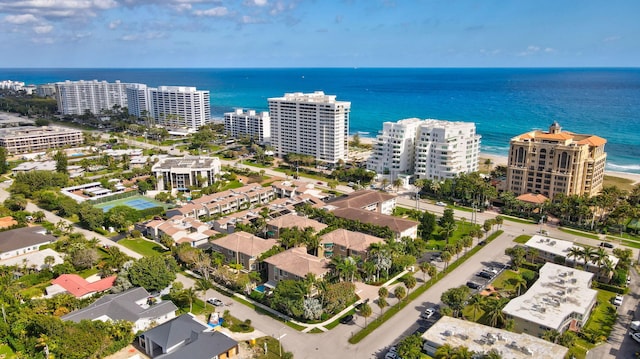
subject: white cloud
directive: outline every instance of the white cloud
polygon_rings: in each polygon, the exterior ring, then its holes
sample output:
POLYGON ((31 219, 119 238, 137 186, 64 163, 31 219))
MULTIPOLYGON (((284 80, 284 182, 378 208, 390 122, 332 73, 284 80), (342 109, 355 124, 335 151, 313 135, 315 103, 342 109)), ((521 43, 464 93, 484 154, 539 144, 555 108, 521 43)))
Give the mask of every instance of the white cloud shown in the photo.
POLYGON ((50 32, 53 30, 53 26, 51 25, 39 25, 41 26, 37 26, 33 27, 34 32, 38 34, 45 34, 50 32))
POLYGON ((150 31, 150 32, 134 34, 130 34, 122 36, 120 40, 127 41, 132 41, 151 40, 155 39, 166 38, 166 34, 163 32, 150 31))
POLYGON ((229 14, 228 8, 224 7, 215 7, 210 9, 202 10, 197 10, 192 13, 197 16, 219 17, 223 17, 229 14))
POLYGON ((46 18, 75 17, 92 16, 96 16, 97 12, 117 7, 118 3, 114 0, 0 0, 0 12, 11 14, 29 14, 46 18))
POLYGON ((31 42, 38 44, 52 44, 56 41, 53 38, 49 37, 43 37, 39 36, 37 37, 31 38, 31 42))
POLYGON ((23 14, 19 15, 8 15, 4 18, 5 22, 6 22, 14 24, 22 24, 32 22, 37 22, 38 20, 34 15, 30 14, 23 14))
POLYGON ((245 0, 245 2, 243 4, 246 6, 255 6, 262 7, 267 5, 268 4, 268 0, 245 0))
POLYGON ((112 30, 117 28, 121 25, 122 21, 118 19, 119 20, 115 20, 109 23, 108 28, 112 30))

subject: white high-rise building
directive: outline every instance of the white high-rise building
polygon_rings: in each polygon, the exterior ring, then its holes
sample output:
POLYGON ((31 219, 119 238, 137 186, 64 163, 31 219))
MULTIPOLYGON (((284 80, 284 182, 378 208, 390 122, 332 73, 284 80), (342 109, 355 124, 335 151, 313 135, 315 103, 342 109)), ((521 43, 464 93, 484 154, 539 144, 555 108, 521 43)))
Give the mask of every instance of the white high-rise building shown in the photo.
POLYGON ((242 109, 235 110, 237 111, 225 113, 224 118, 225 133, 236 138, 244 136, 248 136, 258 142, 263 143, 270 141, 271 127, 271 121, 268 112, 262 112, 258 113, 254 110, 243 111, 242 109))
POLYGON ((91 81, 67 81, 63 82, 59 82, 55 84, 56 98, 58 106, 58 111, 63 114, 80 115, 84 114, 88 110, 94 114, 98 114, 103 110, 110 110, 116 105, 120 107, 128 107, 126 88, 128 84, 117 81, 113 83, 95 80, 91 81))
POLYGON ((340 160, 346 161, 348 156, 348 139, 350 102, 336 101, 336 95, 326 95, 321 90, 313 93, 288 93, 281 97, 268 99, 269 105, 269 114, 271 118, 271 144, 274 148, 277 155, 281 157, 291 153, 310 155, 319 161, 330 163, 336 163, 340 160))
POLYGON ((148 88, 151 107, 150 112, 159 125, 172 128, 182 128, 197 129, 210 122, 210 96, 209 91, 198 90, 194 87, 172 86, 160 86, 157 88, 148 88))
POLYGON ((475 123, 465 122, 456 122, 428 119, 421 124, 418 130, 416 144, 415 168, 414 173, 420 178, 440 180, 454 177, 459 174, 478 171, 478 166, 481 136, 476 133, 475 123))
POLYGON ((126 89, 126 92, 128 104, 128 110, 129 114, 141 118, 147 116, 151 116, 151 105, 149 97, 149 92, 146 84, 129 84, 126 89))
POLYGON ((384 122, 382 131, 379 132, 373 144, 372 154, 367 161, 367 169, 374 171, 377 173, 394 176, 396 174, 408 174, 413 173, 415 160, 415 147, 416 135, 418 127, 423 121, 417 118, 411 118, 402 120, 395 122, 384 122))
POLYGON ((470 173, 478 170, 478 158, 480 147, 480 136, 475 133, 475 124, 466 122, 452 122, 432 119, 422 120, 414 118, 394 122, 385 122, 374 143, 373 152, 367 163, 367 168, 381 174, 391 175, 392 179, 399 174, 414 174, 419 178, 440 180, 453 177, 461 173, 470 173))

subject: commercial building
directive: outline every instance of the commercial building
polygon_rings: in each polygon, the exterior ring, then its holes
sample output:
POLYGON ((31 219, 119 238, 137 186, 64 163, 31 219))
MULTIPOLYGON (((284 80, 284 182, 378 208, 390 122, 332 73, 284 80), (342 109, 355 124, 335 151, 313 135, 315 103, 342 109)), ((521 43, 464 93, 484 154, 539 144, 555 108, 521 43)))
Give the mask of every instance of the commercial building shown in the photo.
POLYGON ((444 316, 421 335, 424 340, 423 349, 428 355, 433 356, 438 348, 447 344, 453 347, 466 347, 469 351, 479 354, 487 354, 492 350, 498 352, 502 358, 517 359, 527 359, 531 358, 542 359, 557 359, 564 358, 568 352, 568 348, 527 334, 520 334, 487 326, 473 322, 450 317, 444 316))
POLYGON ((210 122, 210 91, 198 90, 194 87, 174 86, 160 86, 157 88, 149 88, 150 112, 158 125, 171 128, 180 128, 197 129, 210 122))
POLYGON ((552 263, 547 263, 540 269, 538 280, 522 295, 511 300, 503 309, 506 319, 514 320, 514 331, 521 332, 540 337, 548 330, 555 330, 561 333, 568 329, 579 330, 586 323, 597 300, 597 291, 591 288, 593 273, 570 268, 552 263))
POLYGON ((40 84, 42 85, 37 85, 36 90, 36 95, 40 97, 54 97, 56 93, 56 89, 55 84, 40 84))
POLYGON ((0 147, 4 147, 9 155, 28 153, 48 150, 63 147, 71 147, 83 144, 84 140, 83 135, 81 130, 62 127, 52 126, 34 127, 36 126, 26 126, 20 127, 4 128, 0 129, 0 147))
POLYGON ((152 172, 157 179, 157 189, 161 191, 174 189, 185 190, 191 187, 205 187, 215 183, 215 176, 221 172, 221 163, 218 157, 190 156, 186 156, 179 158, 168 157, 160 159, 152 168, 152 172))
POLYGON ((271 122, 271 144, 274 148, 276 155, 281 157, 290 153, 303 154, 312 156, 318 161, 330 163, 336 163, 341 160, 346 161, 348 157, 348 141, 350 102, 337 101, 335 95, 326 95, 320 91, 312 93, 288 93, 281 97, 268 99, 271 122))
POLYGON ((393 180, 400 174, 414 174, 420 178, 439 180, 451 178, 462 173, 470 173, 478 170, 478 159, 480 148, 480 135, 476 134, 475 124, 467 122, 454 122, 430 119, 422 120, 415 118, 411 118, 393 122, 385 122, 382 129, 375 140, 372 153, 367 162, 367 168, 383 175, 390 175, 393 180))
POLYGON ((112 83, 94 80, 92 81, 67 81, 55 83, 55 90, 57 103, 59 112, 65 115, 83 115, 87 110, 94 114, 98 114, 103 110, 110 110, 115 106, 123 108, 128 106, 126 91, 127 84, 119 81, 112 83))
POLYGON ((243 111, 242 109, 237 109, 235 112, 229 112, 224 114, 224 123, 225 133, 235 138, 248 137, 259 143, 266 143, 270 141, 271 133, 271 121, 268 112, 262 112, 258 113, 254 110, 243 111))
POLYGON ((605 146, 606 140, 598 136, 586 134, 576 134, 571 132, 563 131, 558 123, 554 122, 549 128, 548 132, 536 130, 511 138, 507 172, 507 190, 519 195, 525 193, 540 193, 552 199, 556 194, 593 196, 599 193, 602 188, 606 159, 605 146))

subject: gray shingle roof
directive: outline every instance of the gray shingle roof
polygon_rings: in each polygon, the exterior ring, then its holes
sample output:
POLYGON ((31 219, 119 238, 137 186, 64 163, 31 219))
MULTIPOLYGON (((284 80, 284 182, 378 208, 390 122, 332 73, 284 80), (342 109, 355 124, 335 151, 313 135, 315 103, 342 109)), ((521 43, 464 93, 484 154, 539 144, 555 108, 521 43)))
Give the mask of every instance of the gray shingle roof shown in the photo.
POLYGON ((166 301, 144 308, 134 302, 150 297, 149 293, 143 288, 137 287, 121 293, 105 295, 90 305, 85 308, 77 310, 62 317, 61 319, 79 322, 85 319, 90 320, 94 320, 102 316, 106 316, 113 320, 125 320, 135 322, 142 318, 154 318, 179 309, 170 301, 166 301))
POLYGON ((149 330, 142 334, 144 337, 149 339, 163 348, 170 348, 190 338, 193 332, 199 333, 208 328, 209 327, 193 319, 192 315, 184 314, 149 330))
POLYGON ((170 353, 156 357, 159 359, 210 359, 228 351, 232 348, 237 346, 239 343, 220 332, 214 331, 212 332, 204 332, 192 335, 190 342, 174 351, 170 353))
POLYGON ((0 232, 0 252, 6 252, 39 244, 45 244, 57 240, 54 236, 46 234, 46 230, 41 226, 36 226, 32 227, 26 227, 0 232))

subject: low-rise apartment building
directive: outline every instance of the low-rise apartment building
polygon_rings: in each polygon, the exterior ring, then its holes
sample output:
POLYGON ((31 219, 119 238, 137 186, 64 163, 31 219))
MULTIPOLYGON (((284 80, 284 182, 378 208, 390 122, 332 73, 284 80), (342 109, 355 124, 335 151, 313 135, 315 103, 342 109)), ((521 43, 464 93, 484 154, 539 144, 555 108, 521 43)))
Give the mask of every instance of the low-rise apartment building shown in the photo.
POLYGON ((327 258, 336 257, 359 257, 363 260, 367 259, 370 246, 375 243, 383 243, 385 239, 362 233, 350 231, 345 229, 338 229, 325 234, 320 237, 318 256, 327 258))
POLYGON ((283 228, 290 228, 297 227, 298 229, 303 230, 308 227, 312 228, 316 234, 327 227, 327 225, 312 219, 292 213, 272 219, 267 222, 267 235, 271 238, 279 238, 283 228))
POLYGON ((417 237, 418 222, 402 218, 392 216, 357 208, 339 208, 337 209, 332 209, 331 213, 338 217, 382 227, 388 227, 393 233, 395 238, 399 239, 403 237, 408 237, 414 239, 417 237))
POLYGON ((157 180, 157 190, 161 191, 168 190, 186 190, 191 187, 207 187, 214 183, 216 179, 216 175, 221 172, 221 163, 218 157, 190 156, 177 158, 171 157, 162 158, 152 167, 152 171, 157 180))
POLYGON ((216 251, 224 255, 228 263, 234 263, 241 264, 246 271, 263 270, 262 263, 258 261, 260 255, 277 245, 277 241, 273 239, 264 239, 245 232, 239 231, 217 239, 211 242, 212 250, 216 251))
POLYGON ((555 330, 561 333, 568 329, 579 330, 586 323, 597 300, 597 291, 591 288, 593 273, 570 268, 552 263, 547 263, 540 269, 538 280, 522 295, 511 300, 503 309, 506 318, 514 320, 514 331, 521 332, 540 337, 548 330, 555 330))
POLYGON ((329 202, 330 206, 338 208, 354 208, 388 215, 392 214, 396 206, 396 195, 391 194, 379 191, 369 190, 360 190, 348 194, 329 202))
MULTIPOLYGON (((572 248, 577 248, 582 250, 583 248, 572 242, 548 237, 540 235, 535 235, 523 245, 527 248, 529 260, 535 263, 544 263, 549 262, 573 267, 580 265, 585 270, 594 274, 597 281, 606 282, 610 280, 612 273, 603 270, 600 263, 596 260, 589 260, 585 263, 584 258, 580 256, 575 257, 571 255, 572 248), (531 258, 531 253, 536 254, 535 258, 531 258)), ((610 261, 614 268, 620 260, 615 255, 608 254, 606 258, 610 261)))
POLYGON ((268 266, 268 285, 275 288, 279 280, 300 280, 304 279, 306 275, 310 273, 319 279, 323 278, 330 271, 329 260, 308 254, 304 247, 295 247, 282 252, 268 258, 264 261, 268 266))
POLYGON ((270 187, 263 187, 257 184, 250 184, 242 187, 228 190, 208 195, 195 199, 180 207, 168 210, 167 216, 179 215, 189 217, 198 217, 205 216, 224 215, 246 209, 259 207, 268 203, 275 198, 274 190, 270 187))
POLYGON ((157 241, 164 235, 171 237, 176 244, 189 243, 191 247, 197 247, 206 244, 210 238, 218 233, 210 228, 210 226, 194 218, 179 216, 175 216, 165 221, 161 220, 154 220, 147 223, 144 226, 146 236, 157 241))
POLYGON ((63 127, 51 126, 44 126, 40 127, 30 126, 6 128, 0 129, 0 147, 4 147, 8 154, 12 155, 43 151, 64 147, 72 147, 82 145, 84 141, 82 131, 63 127))
POLYGON ((453 347, 466 347, 471 352, 486 354, 493 350, 501 354, 501 358, 518 359, 558 359, 565 358, 568 353, 568 348, 536 337, 528 334, 521 334, 447 316, 443 316, 426 331, 421 335, 424 341, 423 348, 424 352, 433 357, 437 349, 445 345, 453 347))

